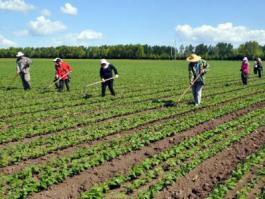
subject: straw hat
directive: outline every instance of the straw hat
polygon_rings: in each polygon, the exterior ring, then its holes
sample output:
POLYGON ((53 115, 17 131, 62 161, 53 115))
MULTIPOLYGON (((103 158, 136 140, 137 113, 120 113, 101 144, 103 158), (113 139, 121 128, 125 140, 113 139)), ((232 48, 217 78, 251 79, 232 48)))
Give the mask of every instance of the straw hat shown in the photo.
POLYGON ((195 54, 191 54, 190 56, 185 59, 189 62, 197 62, 201 60, 201 57, 195 54))
POLYGON ((23 53, 19 51, 16 56, 16 57, 20 57, 24 56, 24 53, 23 53))

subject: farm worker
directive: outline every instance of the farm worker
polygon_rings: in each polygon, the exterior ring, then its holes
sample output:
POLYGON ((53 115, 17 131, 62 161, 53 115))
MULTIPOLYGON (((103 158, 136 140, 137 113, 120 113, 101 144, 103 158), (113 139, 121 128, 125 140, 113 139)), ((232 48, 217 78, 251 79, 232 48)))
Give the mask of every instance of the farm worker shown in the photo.
POLYGON ((241 77, 243 85, 247 85, 248 83, 249 68, 249 64, 248 59, 247 57, 244 57, 242 62, 240 72, 241 70, 241 77))
POLYGON ((115 92, 113 88, 114 79, 113 74, 113 72, 114 70, 115 78, 118 78, 118 72, 114 65, 110 64, 106 59, 101 59, 100 62, 101 67, 100 68, 100 75, 102 82, 101 88, 102 88, 101 92, 101 96, 104 97, 105 95, 106 87, 108 87, 111 93, 111 95, 115 96, 115 92))
POLYGON ((16 56, 17 58, 16 62, 17 66, 17 75, 20 75, 22 82, 24 90, 29 90, 31 89, 30 80, 30 65, 32 64, 32 60, 24 55, 22 52, 18 52, 16 56))
POLYGON ((261 58, 258 58, 256 62, 257 62, 257 71, 259 78, 261 78, 263 69, 262 62, 261 58))
POLYGON ((70 72, 72 71, 72 67, 67 63, 65 62, 60 58, 56 58, 53 60, 55 63, 55 81, 59 82, 58 83, 56 86, 56 87, 60 93, 61 92, 64 90, 64 84, 66 87, 68 92, 69 90, 70 92, 70 84, 69 86, 70 80, 70 72))
POLYGON ((190 84, 192 89, 193 99, 194 97, 194 103, 197 108, 201 103, 202 90, 204 83, 205 79, 205 75, 209 66, 209 64, 199 56, 195 54, 191 54, 190 56, 185 59, 189 62, 188 68, 190 84))

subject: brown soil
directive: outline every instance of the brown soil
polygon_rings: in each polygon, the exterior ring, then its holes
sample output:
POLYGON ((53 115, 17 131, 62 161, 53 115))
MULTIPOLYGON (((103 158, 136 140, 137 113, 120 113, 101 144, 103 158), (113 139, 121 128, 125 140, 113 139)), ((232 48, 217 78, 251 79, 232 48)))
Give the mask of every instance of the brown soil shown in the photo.
MULTIPOLYGON (((223 94, 238 91, 244 89, 244 88, 240 87, 242 88, 236 88, 238 89, 231 90, 224 92, 219 92, 205 96, 205 98, 208 98, 214 96, 218 94, 223 94)), ((39 121, 40 119, 40 123, 45 123, 53 120, 59 118, 58 116, 53 116, 55 117, 50 116, 45 118, 38 118, 39 121)), ((5 125, 1 127, 0 126, 0 130, 4 130, 3 131, 13 127, 14 125, 5 125)), ((68 106, 67 108, 69 108, 78 107, 83 106, 88 104, 82 102, 82 103, 75 105, 68 106)), ((84 115, 91 112, 91 110, 87 111, 84 111, 76 113, 73 113, 73 115, 84 115)), ((140 100, 142 101, 136 100, 135 103, 150 101, 154 98, 147 98, 149 99, 140 100)), ((23 123, 19 123, 15 125, 17 127, 24 126, 26 125, 23 123)), ((171 91, 169 88, 168 90, 164 90, 159 92, 155 92, 158 94, 158 93, 162 93, 171 91)), ((171 95, 167 95, 159 98, 168 98, 173 96, 171 95)), ((62 108, 60 106, 58 109, 56 108, 52 110, 58 110, 62 108)), ((34 113, 32 112, 30 113, 26 113, 24 114, 28 114, 32 115, 34 113)), ((99 108, 92 111, 97 111, 101 109, 99 108)), ((125 103, 120 103, 116 105, 122 105, 125 103)), ((98 102, 94 102, 90 104, 94 104, 98 102)), ((17 117, 18 115, 16 114, 15 116, 17 117)), ((184 100, 180 101, 183 102, 183 101, 184 100)), ((40 111, 43 112, 43 110, 40 111)), ((255 86, 257 85, 252 85, 255 86)), ((35 135, 38 136, 40 135, 35 135)), ((31 136, 34 137, 36 136, 31 136)), ((153 94, 152 92, 151 94, 153 94)), ((46 109, 45 111, 47 111, 46 109)), ((7 118, 9 118, 8 116, 7 118)))
POLYGON ((262 189, 265 189, 265 177, 263 177, 261 181, 252 189, 248 196, 248 198, 256 198, 259 193, 260 193, 262 189))
POLYGON ((237 198, 236 197, 237 191, 243 188, 244 186, 245 185, 251 180, 257 171, 259 169, 260 169, 265 166, 265 163, 258 165, 251 168, 250 172, 249 172, 240 179, 235 188, 227 193, 225 197, 225 199, 237 198))
MULTIPOLYGON (((23 144, 28 143, 37 139, 42 138, 49 137, 55 134, 60 134, 58 133, 67 131, 71 132, 81 128, 85 128, 89 126, 91 123, 92 122, 86 122, 88 123, 81 124, 77 124, 74 126, 66 128, 65 129, 52 132, 48 132, 44 134, 41 133, 32 135, 27 137, 20 141, 9 141, 5 143, 0 144, 0 149, 5 147, 9 145, 23 144)), ((157 107, 149 108, 141 110, 131 113, 127 113, 121 114, 114 116, 109 117, 102 119, 97 120, 92 123, 106 122, 112 122, 110 121, 115 120, 118 118, 120 119, 125 118, 132 115, 140 113, 146 113, 150 112, 154 110, 159 110, 164 108, 160 106, 157 107)), ((232 92, 243 89, 244 88, 239 88, 234 90, 223 92, 212 94, 205 96, 206 99, 216 95, 217 94, 223 94, 232 92)), ((82 112, 79 114, 72 114, 75 115, 84 115, 85 113, 86 112, 82 112)), ((254 95, 260 92, 256 92, 249 95, 254 95)), ((167 98, 171 96, 165 96, 162 98, 167 98)), ((182 103, 185 101, 183 100, 182 100, 178 103, 182 103)), ((146 99, 148 100, 144 100, 144 101, 148 101, 151 99, 146 99)), ((228 100, 223 103, 230 101, 232 101, 230 100, 228 100)), ((91 112, 91 110, 89 111, 87 111, 87 113, 91 112)), ((236 98, 232 100, 238 99, 239 98, 236 98)), ((102 112, 103 111, 99 111, 98 113, 102 112)), ((45 122, 41 122, 39 123, 43 123, 45 122)), ((240 98, 243 96, 239 97, 240 98)))
MULTIPOLYGON (((50 160, 70 154, 77 150, 78 148, 83 147, 90 147, 97 144, 102 144, 109 141, 119 137, 124 136, 135 133, 142 130, 153 126, 158 125, 171 119, 181 116, 192 114, 194 110, 191 110, 186 112, 169 116, 162 119, 151 121, 139 126, 139 127, 132 128, 124 131, 117 132, 111 135, 106 136, 100 139, 77 145, 59 149, 39 158, 25 160, 18 163, 14 165, 12 165, 2 168, 0 168, 0 172, 6 174, 10 174, 16 172, 17 172, 30 165, 35 164, 42 164, 50 160)), ((209 122, 207 122, 199 126, 206 126, 213 122, 217 124, 215 126, 231 120, 243 115, 252 110, 258 109, 259 108, 265 106, 265 101, 263 101, 263 102, 255 104, 247 108, 236 111, 228 115, 226 115, 209 122)), ((207 107, 205 108, 198 109, 198 111, 203 110, 209 108, 207 107)), ((196 134, 197 130, 194 130, 195 134, 196 134)), ((192 131, 193 129, 189 130, 192 131)))
POLYGON ((197 167, 184 177, 181 178, 172 186, 160 193, 156 198, 174 198, 178 199, 183 198, 206 198, 207 196, 213 189, 216 184, 223 181, 229 177, 231 173, 238 163, 244 159, 249 155, 257 151, 261 147, 265 144, 265 137, 264 135, 265 131, 265 127, 261 127, 256 131, 242 139, 240 142, 236 143, 230 147, 219 153, 215 156, 205 161, 197 167))
MULTIPOLYGON (((32 199, 34 198, 38 199, 45 198, 79 198, 81 192, 87 190, 97 183, 102 182, 116 175, 125 173, 134 165, 145 159, 146 157, 154 155, 195 135, 214 128, 219 125, 234 119, 254 109, 259 107, 264 106, 264 101, 263 103, 254 105, 248 108, 237 111, 214 120, 209 121, 199 125, 195 128, 184 131, 180 134, 177 134, 173 136, 156 142, 144 147, 137 151, 132 152, 124 155, 122 157, 116 158, 109 162, 105 162, 105 163, 95 168, 87 170, 76 176, 67 179, 62 183, 57 185, 51 186, 48 190, 38 193, 33 194, 30 198, 32 199)), ((242 157, 238 153, 238 158, 242 157)), ((265 136, 264 141, 265 143, 265 136)))

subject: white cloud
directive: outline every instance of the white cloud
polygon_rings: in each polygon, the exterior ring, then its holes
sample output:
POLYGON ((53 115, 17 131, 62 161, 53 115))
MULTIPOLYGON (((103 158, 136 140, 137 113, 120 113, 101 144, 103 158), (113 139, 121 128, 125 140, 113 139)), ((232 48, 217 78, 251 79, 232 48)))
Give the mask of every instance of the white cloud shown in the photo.
POLYGON ((93 30, 85 30, 81 32, 77 35, 76 39, 79 41, 82 41, 95 40, 103 38, 103 34, 99 32, 97 32, 93 30))
POLYGON ((235 26, 231 23, 224 23, 216 26, 216 27, 208 25, 204 25, 197 27, 192 27, 189 25, 178 25, 176 28, 177 37, 183 42, 186 43, 198 44, 199 43, 211 44, 215 44, 219 42, 228 42, 233 44, 236 45, 249 41, 255 40, 261 44, 265 44, 265 29, 251 29, 247 27, 243 26, 235 26))
POLYGON ((0 46, 5 47, 17 46, 18 45, 14 42, 5 38, 4 36, 0 35, 0 46))
POLYGON ((60 8, 63 13, 71 15, 77 15, 78 9, 70 4, 71 3, 67 3, 62 7, 60 8))
POLYGON ((18 11, 21 12, 27 12, 34 9, 36 8, 32 5, 27 3, 23 0, 0 0, 0 10, 18 11))
POLYGON ((66 28, 66 27, 62 22, 58 21, 52 21, 49 19, 48 19, 43 16, 39 16, 35 21, 30 21, 29 24, 29 30, 30 34, 37 35, 47 35, 52 34, 58 32, 64 31, 66 28))
POLYGON ((42 16, 48 17, 51 16, 51 12, 47 9, 45 9, 41 11, 42 16))
POLYGON ((101 39, 103 38, 103 34, 99 32, 97 32, 93 30, 87 30, 89 29, 85 30, 84 30, 79 33, 70 33, 66 35, 64 36, 66 37, 55 39, 57 40, 53 41, 54 45, 85 45, 89 42, 90 42, 101 39))

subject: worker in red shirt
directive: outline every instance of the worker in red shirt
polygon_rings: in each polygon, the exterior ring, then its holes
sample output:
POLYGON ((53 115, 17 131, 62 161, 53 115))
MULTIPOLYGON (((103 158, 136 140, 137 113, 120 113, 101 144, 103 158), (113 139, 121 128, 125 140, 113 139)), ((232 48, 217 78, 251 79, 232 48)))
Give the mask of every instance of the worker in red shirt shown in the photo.
POLYGON ((53 60, 55 63, 55 78, 58 83, 56 86, 56 87, 60 93, 61 92, 64 90, 64 85, 66 85, 67 91, 70 91, 70 73, 72 70, 71 66, 67 63, 65 62, 60 58, 56 58, 53 60))

